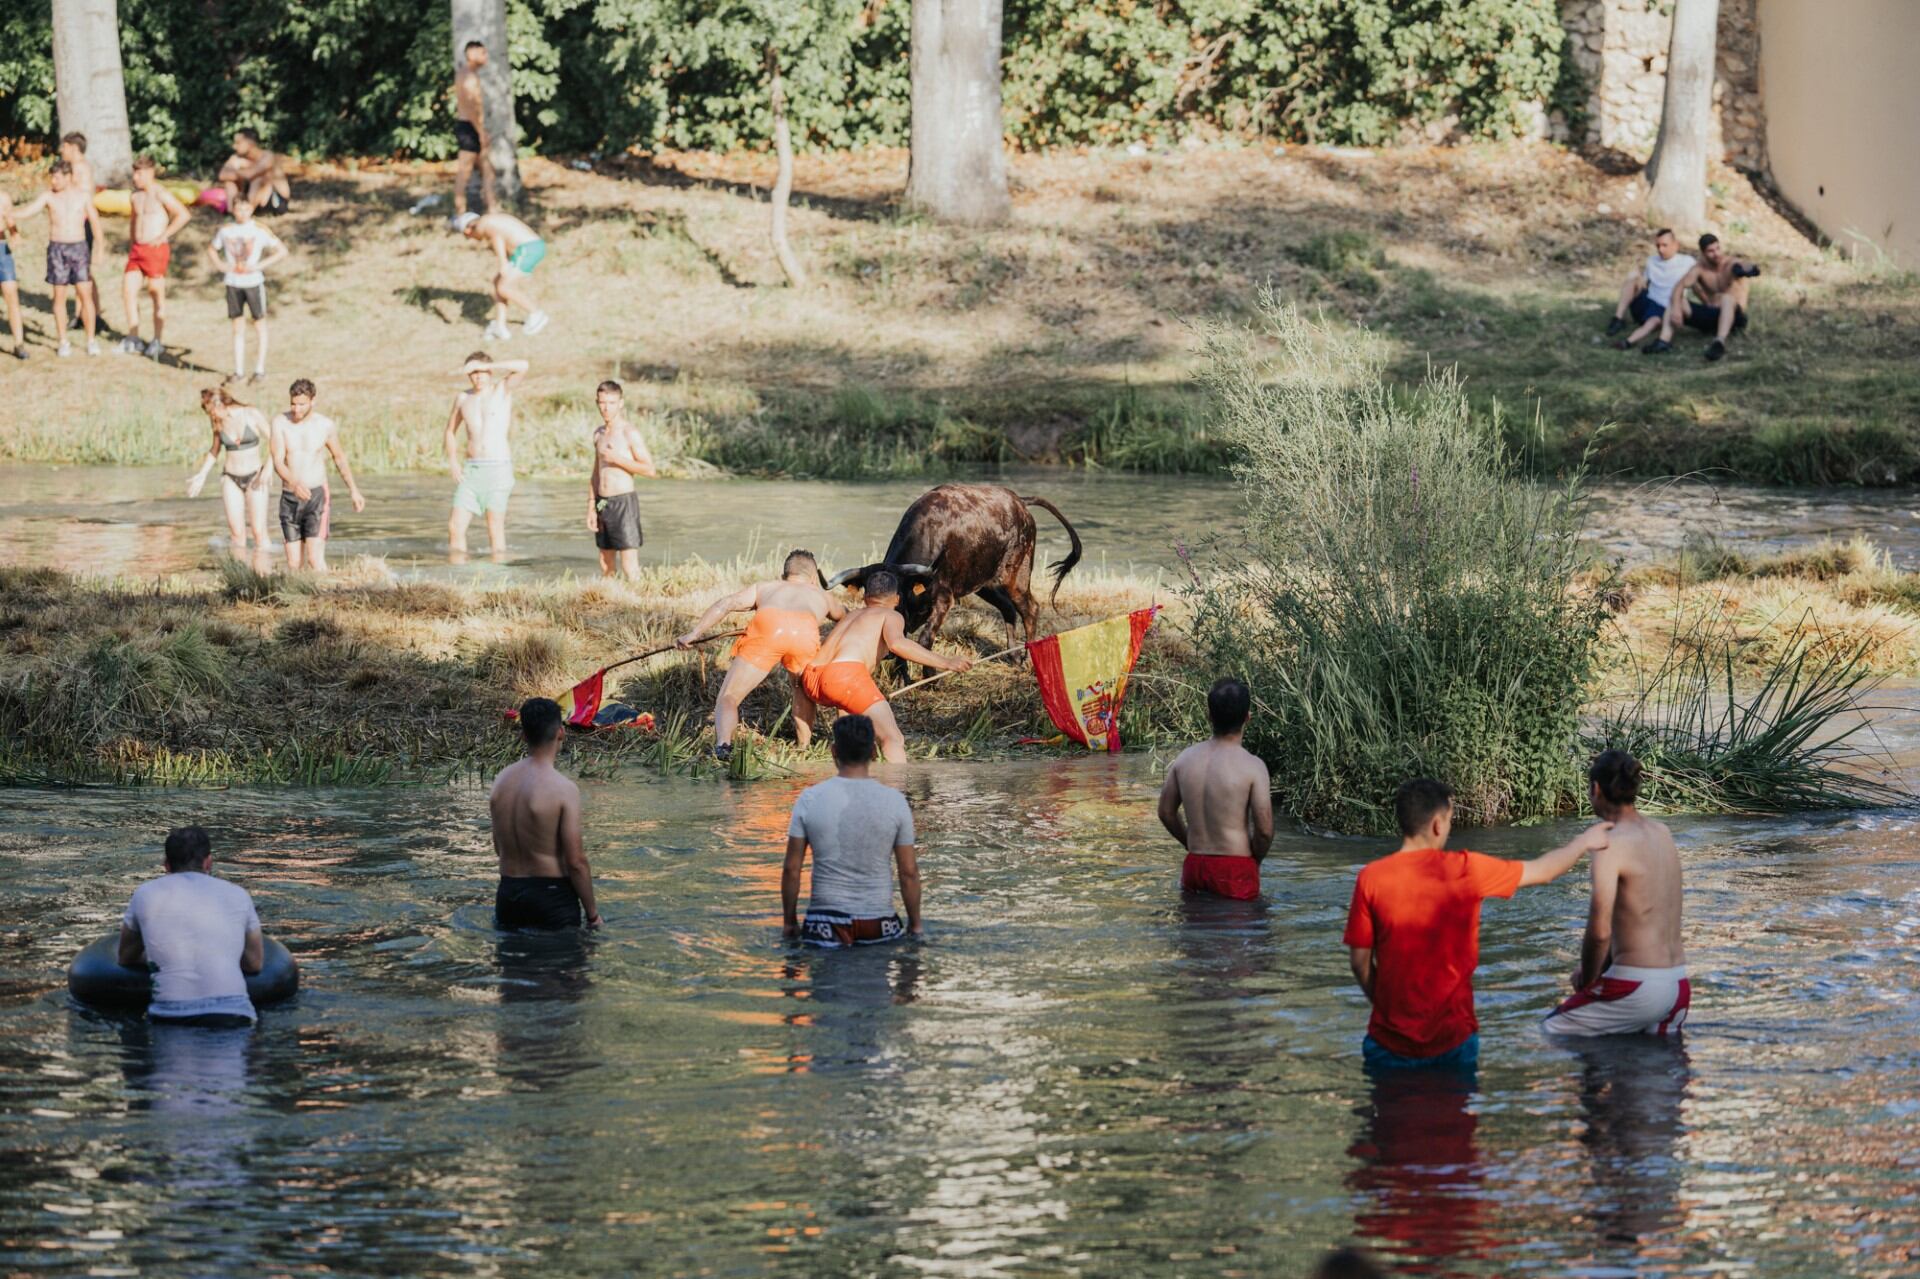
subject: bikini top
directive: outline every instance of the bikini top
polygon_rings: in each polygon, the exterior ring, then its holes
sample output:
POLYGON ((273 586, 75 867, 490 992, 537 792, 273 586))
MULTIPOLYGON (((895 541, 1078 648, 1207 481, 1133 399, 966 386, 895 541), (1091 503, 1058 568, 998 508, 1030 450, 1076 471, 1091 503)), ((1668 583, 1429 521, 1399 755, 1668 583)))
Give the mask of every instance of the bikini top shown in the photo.
POLYGON ((224 430, 219 431, 219 437, 224 448, 230 451, 240 451, 255 448, 262 442, 251 420, 249 419, 241 436, 238 440, 229 437, 224 430))

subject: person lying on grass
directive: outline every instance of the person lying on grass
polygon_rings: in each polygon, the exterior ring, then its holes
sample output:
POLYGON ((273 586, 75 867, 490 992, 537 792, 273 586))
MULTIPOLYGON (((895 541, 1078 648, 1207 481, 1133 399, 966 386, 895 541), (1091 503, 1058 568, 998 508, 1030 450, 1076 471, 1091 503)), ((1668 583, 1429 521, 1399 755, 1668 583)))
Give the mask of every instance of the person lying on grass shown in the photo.
POLYGON ((1746 328, 1750 279, 1760 274, 1759 266, 1733 257, 1716 236, 1710 233, 1700 236, 1700 259, 1674 290, 1674 302, 1662 319, 1660 338, 1646 349, 1647 354, 1669 351, 1677 322, 1711 337, 1703 358, 1712 363, 1724 357, 1731 335, 1746 328))
MULTIPOLYGON (((1654 250, 1623 284, 1615 313, 1606 330, 1610 338, 1633 326, 1631 333, 1615 342, 1616 349, 1627 350, 1661 330, 1676 290, 1696 265, 1696 258, 1679 252, 1677 238, 1671 229, 1663 228, 1656 232, 1653 240, 1654 250)), ((1649 354, 1671 349, 1670 344, 1657 340, 1642 353, 1649 354)))

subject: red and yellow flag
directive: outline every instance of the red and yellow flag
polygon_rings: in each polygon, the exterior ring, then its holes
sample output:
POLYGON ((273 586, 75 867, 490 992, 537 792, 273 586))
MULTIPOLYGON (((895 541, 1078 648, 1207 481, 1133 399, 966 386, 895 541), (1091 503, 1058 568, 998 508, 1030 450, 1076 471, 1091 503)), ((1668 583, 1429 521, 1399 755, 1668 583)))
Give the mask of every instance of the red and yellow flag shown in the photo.
POLYGON ((1130 674, 1158 610, 1157 606, 1097 622, 1029 643, 1027 648, 1040 688, 1042 702, 1057 729, 1092 750, 1120 751, 1119 717, 1130 674))
POLYGON ((562 710, 564 724, 573 728, 589 728, 594 726, 603 696, 603 681, 606 673, 604 669, 595 673, 555 699, 562 710))

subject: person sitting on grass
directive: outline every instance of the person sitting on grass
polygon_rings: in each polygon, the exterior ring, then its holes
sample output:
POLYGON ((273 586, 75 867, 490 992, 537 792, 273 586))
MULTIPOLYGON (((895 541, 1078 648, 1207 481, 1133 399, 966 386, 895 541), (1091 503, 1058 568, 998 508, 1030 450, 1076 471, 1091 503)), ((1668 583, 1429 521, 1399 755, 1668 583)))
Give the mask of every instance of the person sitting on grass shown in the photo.
POLYGON ((217 179, 226 193, 229 206, 244 199, 258 212, 265 215, 285 213, 290 208, 291 189, 279 155, 263 146, 257 132, 250 128, 242 128, 233 133, 232 152, 219 171, 217 179))
POLYGON ((1731 335, 1746 328, 1749 280, 1760 275, 1760 267, 1731 256, 1717 236, 1710 233, 1700 236, 1701 260, 1684 276, 1674 292, 1675 304, 1663 319, 1659 344, 1670 345, 1676 321, 1711 337, 1703 358, 1712 363, 1724 357, 1731 335))
POLYGON ((908 934, 922 936, 921 893, 912 813, 904 794, 871 778, 868 771, 876 753, 875 723, 865 715, 847 714, 834 721, 832 751, 838 774, 803 791, 793 806, 780 885, 785 937, 828 948, 889 942, 908 934), (798 914, 799 885, 809 848, 813 857, 811 894, 804 921, 798 914), (904 927, 894 907, 894 868, 908 919, 904 927))
POLYGON ((214 1028, 249 1027, 258 1019, 247 990, 246 975, 260 973, 265 959, 263 930, 250 895, 239 885, 213 877, 210 839, 204 828, 189 826, 170 831, 164 845, 164 876, 137 887, 123 916, 116 960, 126 968, 154 964, 153 999, 147 1012, 150 1021, 214 1028))
MULTIPOLYGON (((1692 256, 1679 253, 1677 237, 1671 229, 1661 228, 1654 236, 1654 250, 1623 284, 1614 316, 1606 330, 1608 336, 1615 336, 1633 324, 1632 332, 1614 344, 1618 350, 1629 350, 1641 341, 1661 330, 1676 290, 1697 263, 1692 256)), ((1644 354, 1657 354, 1672 350, 1669 341, 1657 339, 1642 350, 1644 354)))
POLYGON ((1453 822, 1453 792, 1439 781, 1422 778, 1403 783, 1395 797, 1395 812, 1403 838, 1399 851, 1367 865, 1358 873, 1344 936, 1354 977, 1373 1007, 1362 1049, 1367 1068, 1434 1067, 1470 1068, 1477 1063, 1479 1043, 1472 980, 1477 963, 1481 901, 1489 897, 1510 898, 1519 887, 1549 883, 1573 867, 1584 854, 1607 849, 1611 823, 1601 821, 1564 846, 1529 861, 1512 861, 1445 847, 1453 822))

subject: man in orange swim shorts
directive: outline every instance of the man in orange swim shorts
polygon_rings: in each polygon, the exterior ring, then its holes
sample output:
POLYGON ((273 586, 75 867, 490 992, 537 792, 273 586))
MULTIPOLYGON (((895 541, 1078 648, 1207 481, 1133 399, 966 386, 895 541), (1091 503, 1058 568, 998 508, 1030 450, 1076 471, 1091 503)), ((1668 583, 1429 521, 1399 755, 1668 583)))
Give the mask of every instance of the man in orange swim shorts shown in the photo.
POLYGON ((816 708, 796 678, 820 647, 820 624, 847 616, 843 605, 821 586, 814 556, 806 550, 793 550, 785 560, 780 581, 753 583, 715 602, 689 631, 675 639, 677 647, 687 649, 727 614, 750 610, 754 613, 743 636, 735 644, 713 713, 716 758, 728 760, 742 701, 767 678, 776 665, 784 666, 791 677, 796 741, 803 747, 810 743, 816 708))
MULTIPOLYGON (((825 703, 847 713, 867 715, 872 721, 884 760, 897 763, 906 759, 904 738, 891 708, 871 676, 883 652, 926 667, 961 672, 971 669, 970 659, 944 657, 906 637, 904 616, 897 611, 901 588, 895 573, 882 569, 867 575, 864 588, 864 607, 846 614, 800 673, 799 687, 811 704, 825 703)), ((802 698, 796 693, 796 715, 802 698)))

